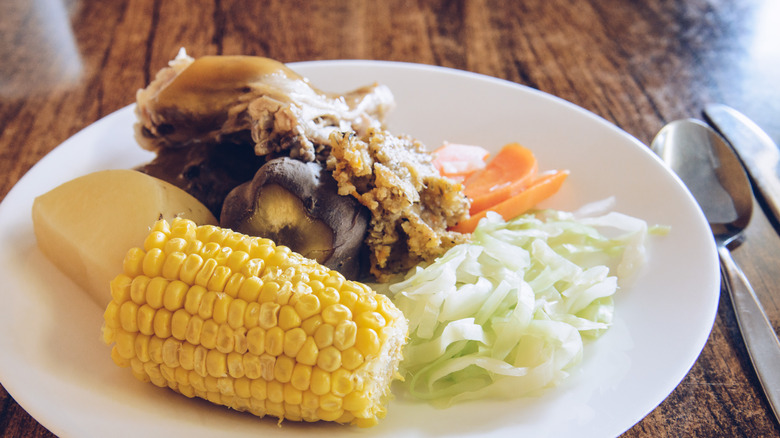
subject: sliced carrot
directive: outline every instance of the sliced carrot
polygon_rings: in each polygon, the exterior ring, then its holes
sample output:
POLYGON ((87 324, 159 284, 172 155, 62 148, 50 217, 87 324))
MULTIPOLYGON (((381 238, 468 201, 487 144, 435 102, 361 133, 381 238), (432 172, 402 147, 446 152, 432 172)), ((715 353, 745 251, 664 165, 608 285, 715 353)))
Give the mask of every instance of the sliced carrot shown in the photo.
POLYGON ((537 161, 532 151, 516 143, 511 143, 504 146, 494 158, 481 170, 476 172, 470 177, 464 181, 464 193, 471 201, 470 213, 473 214, 491 207, 515 195, 525 188, 536 176, 538 169, 537 161))
POLYGON ((445 143, 433 152, 433 159, 432 163, 442 175, 461 182, 477 171, 485 167, 489 152, 484 147, 454 143, 445 143))
POLYGON ((494 211, 500 214, 505 220, 509 220, 526 212, 542 201, 550 197, 558 191, 569 174, 569 170, 563 170, 552 173, 546 173, 538 177, 523 190, 511 197, 487 209, 470 216, 470 218, 459 223, 450 229, 463 233, 472 233, 476 227, 480 219, 486 216, 488 211, 494 211))

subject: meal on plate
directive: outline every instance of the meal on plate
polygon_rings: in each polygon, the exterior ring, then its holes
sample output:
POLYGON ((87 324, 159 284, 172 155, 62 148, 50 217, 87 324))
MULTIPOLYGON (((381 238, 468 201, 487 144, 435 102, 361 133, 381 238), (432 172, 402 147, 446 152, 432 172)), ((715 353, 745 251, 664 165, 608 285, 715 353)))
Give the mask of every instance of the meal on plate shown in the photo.
POLYGON ((541 171, 532 151, 516 143, 504 145, 493 157, 482 146, 446 143, 432 150, 409 135, 390 132, 384 118, 395 105, 390 89, 376 83, 342 94, 324 92, 277 60, 246 56, 207 56, 195 59, 182 52, 137 95, 135 135, 139 146, 155 153, 153 159, 137 168, 98 171, 69 181, 36 198, 32 213, 37 242, 43 253, 105 309, 103 335, 116 365, 128 368, 137 379, 241 411, 295 421, 327 421, 371 427, 384 416, 394 388, 441 406, 477 398, 527 396, 559 383, 580 360, 584 345, 610 327, 618 285, 630 280, 642 266, 648 227, 644 221, 610 211, 606 201, 573 213, 533 208, 559 190, 570 173, 566 170, 541 171))

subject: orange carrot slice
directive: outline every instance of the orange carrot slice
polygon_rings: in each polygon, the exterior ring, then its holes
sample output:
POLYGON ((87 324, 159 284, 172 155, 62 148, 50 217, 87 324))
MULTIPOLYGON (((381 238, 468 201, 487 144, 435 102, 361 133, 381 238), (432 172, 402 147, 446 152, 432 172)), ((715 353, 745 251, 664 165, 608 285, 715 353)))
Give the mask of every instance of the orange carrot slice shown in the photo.
POLYGON ((485 167, 489 152, 484 148, 477 146, 453 143, 445 143, 433 152, 433 159, 432 163, 443 176, 462 182, 475 172, 485 167))
POLYGON ((504 146, 494 158, 481 170, 476 172, 470 177, 464 181, 464 194, 471 199, 471 206, 470 213, 474 214, 491 207, 510 198, 524 189, 536 176, 538 169, 537 161, 532 151, 516 143, 511 143, 504 146))
POLYGON ((481 211, 451 228, 452 230, 463 233, 472 233, 476 227, 480 219, 486 216, 488 211, 494 211, 500 214, 505 220, 509 220, 526 212, 542 201, 550 197, 558 191, 569 174, 569 170, 560 170, 553 173, 546 173, 538 177, 523 190, 511 197, 495 205, 488 209, 481 211))

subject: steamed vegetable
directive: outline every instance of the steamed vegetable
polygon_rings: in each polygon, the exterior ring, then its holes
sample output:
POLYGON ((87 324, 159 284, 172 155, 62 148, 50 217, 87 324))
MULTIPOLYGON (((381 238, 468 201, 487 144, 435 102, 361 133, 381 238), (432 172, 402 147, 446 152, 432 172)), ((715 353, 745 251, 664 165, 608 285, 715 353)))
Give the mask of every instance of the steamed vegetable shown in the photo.
POLYGON ((191 221, 178 219, 171 222, 157 221, 141 246, 129 249, 123 265, 117 265, 119 273, 111 283, 111 301, 106 308, 103 340, 112 346, 111 358, 120 366, 129 368, 137 379, 193 397, 198 397, 242 411, 297 421, 325 420, 371 427, 384 415, 391 382, 395 377, 407 331, 406 319, 387 297, 377 294, 366 285, 347 280, 341 274, 263 238, 251 237, 214 226, 197 226, 191 221))
POLYGON ((489 211, 499 213, 504 219, 512 219, 528 211, 542 201, 550 197, 558 191, 569 174, 568 170, 561 170, 541 175, 529 183, 525 188, 502 201, 486 209, 472 215, 467 219, 458 223, 452 230, 464 233, 468 233, 472 232, 482 218, 486 216, 489 211))
POLYGON ((171 220, 178 215, 193 220, 200 224, 217 224, 216 219, 202 203, 181 189, 169 183, 134 170, 107 170, 88 174, 69 181, 36 198, 32 210, 33 225, 38 247, 67 276, 86 291, 100 306, 104 306, 110 299, 108 284, 115 274, 116 266, 120 267, 127 248, 141 244, 147 233, 150 224, 161 218, 171 220))
POLYGON ((486 166, 486 161, 489 156, 489 151, 479 146, 454 143, 446 143, 432 152, 433 158, 432 164, 442 176, 461 182, 486 166))
POLYGON ((504 201, 522 191, 536 176, 538 169, 538 163, 532 151, 516 143, 512 143, 504 146, 499 152, 483 169, 476 172, 464 181, 464 192, 471 201, 470 215, 474 215, 504 201))
POLYGON ((349 278, 359 278, 367 269, 364 240, 370 213, 352 196, 339 196, 337 185, 331 174, 321 164, 314 162, 309 163, 286 157, 281 157, 270 161, 262 166, 251 181, 238 186, 229 193, 224 202, 220 218, 220 225, 246 234, 268 238, 345 275, 349 278))
POLYGON ((507 222, 496 213, 489 213, 476 229, 471 243, 456 246, 427 267, 419 267, 403 281, 389 287, 394 301, 409 319, 410 337, 401 371, 412 395, 444 405, 484 397, 519 397, 558 383, 581 358, 585 339, 598 337, 612 323, 613 297, 620 283, 630 280, 642 266, 647 225, 641 220, 615 213, 593 218, 577 218, 574 214, 549 210, 534 215, 527 214, 507 222))

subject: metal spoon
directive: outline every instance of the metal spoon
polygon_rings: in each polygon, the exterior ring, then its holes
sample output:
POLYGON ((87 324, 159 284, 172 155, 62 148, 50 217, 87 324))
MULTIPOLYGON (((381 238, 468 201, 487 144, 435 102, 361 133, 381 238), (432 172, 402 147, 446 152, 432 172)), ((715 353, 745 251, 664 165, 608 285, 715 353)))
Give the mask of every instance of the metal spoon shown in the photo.
POLYGON ((721 265, 742 335, 755 370, 776 418, 780 421, 780 342, 757 297, 747 278, 732 258, 728 245, 736 240, 747 226, 752 215, 753 199, 750 183, 742 166, 731 147, 710 127, 698 120, 688 119, 670 122, 656 135, 651 145, 652 150, 660 156, 683 181, 696 199, 710 224, 718 249, 721 265))

